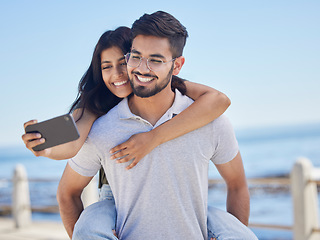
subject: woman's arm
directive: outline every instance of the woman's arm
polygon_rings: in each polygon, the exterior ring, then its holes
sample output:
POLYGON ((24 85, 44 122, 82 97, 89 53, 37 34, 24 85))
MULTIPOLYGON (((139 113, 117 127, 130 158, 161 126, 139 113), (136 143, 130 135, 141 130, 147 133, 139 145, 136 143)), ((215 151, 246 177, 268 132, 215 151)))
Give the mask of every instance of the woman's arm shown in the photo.
MULTIPOLYGON (((82 146, 88 135, 93 123, 97 117, 90 112, 85 110, 82 117, 80 119, 82 109, 76 109, 72 114, 76 123, 80 136, 77 140, 63 144, 50 148, 40 151, 34 151, 32 148, 40 144, 44 143, 45 139, 41 138, 40 134, 31 133, 22 135, 22 138, 27 148, 36 156, 42 156, 50 158, 56 160, 61 160, 70 158, 76 155, 82 146)), ((29 125, 37 123, 36 119, 24 123, 24 128, 29 125)))
POLYGON ((124 157, 116 162, 120 163, 127 162, 134 159, 132 163, 126 169, 130 169, 136 165, 142 158, 157 146, 201 127, 212 121, 224 113, 231 103, 228 97, 224 94, 210 87, 203 85, 187 81, 185 81, 187 90, 186 95, 195 100, 191 105, 179 114, 170 120, 148 132, 138 134, 134 135, 125 142, 111 149, 110 153, 113 154, 112 159, 124 157))

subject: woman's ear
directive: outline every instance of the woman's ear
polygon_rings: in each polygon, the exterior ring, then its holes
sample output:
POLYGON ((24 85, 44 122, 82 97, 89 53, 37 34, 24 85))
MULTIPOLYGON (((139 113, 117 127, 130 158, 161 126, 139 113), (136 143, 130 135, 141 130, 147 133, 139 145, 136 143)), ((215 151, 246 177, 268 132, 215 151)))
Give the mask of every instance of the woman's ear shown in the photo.
POLYGON ((174 66, 173 73, 171 74, 175 75, 178 75, 181 69, 185 62, 185 58, 183 56, 179 56, 181 57, 176 58, 174 62, 174 66))

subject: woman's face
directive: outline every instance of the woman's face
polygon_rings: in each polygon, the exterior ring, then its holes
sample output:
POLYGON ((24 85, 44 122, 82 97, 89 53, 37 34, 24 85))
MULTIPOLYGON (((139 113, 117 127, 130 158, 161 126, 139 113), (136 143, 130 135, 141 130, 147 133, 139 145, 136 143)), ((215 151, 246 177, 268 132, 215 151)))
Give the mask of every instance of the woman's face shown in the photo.
POLYGON ((127 72, 127 68, 124 56, 120 48, 116 47, 111 47, 101 52, 101 65, 102 77, 106 85, 111 92, 118 97, 123 98, 128 96, 132 91, 128 78, 127 72))

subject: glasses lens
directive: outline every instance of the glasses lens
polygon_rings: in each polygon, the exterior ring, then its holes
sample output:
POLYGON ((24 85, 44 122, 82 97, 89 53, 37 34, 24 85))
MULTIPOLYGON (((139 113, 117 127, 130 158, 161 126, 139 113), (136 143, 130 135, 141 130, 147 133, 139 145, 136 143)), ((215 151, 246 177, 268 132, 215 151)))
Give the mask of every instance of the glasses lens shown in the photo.
POLYGON ((159 71, 163 65, 163 63, 162 59, 154 58, 149 58, 148 61, 148 63, 150 70, 155 71, 159 71))
POLYGON ((135 55, 131 53, 127 53, 125 58, 127 63, 130 67, 138 67, 140 63, 141 59, 140 56, 135 55))

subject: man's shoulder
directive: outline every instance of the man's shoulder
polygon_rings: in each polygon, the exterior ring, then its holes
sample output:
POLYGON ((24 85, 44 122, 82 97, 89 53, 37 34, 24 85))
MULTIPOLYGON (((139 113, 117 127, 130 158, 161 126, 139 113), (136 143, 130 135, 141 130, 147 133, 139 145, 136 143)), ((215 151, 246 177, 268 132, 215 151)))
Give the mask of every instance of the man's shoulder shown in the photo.
POLYGON ((119 103, 105 114, 99 117, 93 124, 91 131, 96 129, 100 129, 105 127, 109 125, 108 124, 112 123, 115 124, 119 118, 119 113, 123 107, 124 103, 123 105, 123 100, 119 103))
POLYGON ((226 115, 222 114, 222 115, 216 118, 216 119, 209 123, 211 125, 215 128, 222 128, 222 129, 226 127, 232 127, 231 123, 229 119, 226 115))
POLYGON ((230 123, 230 121, 228 117, 224 114, 221 115, 214 120, 213 119, 212 124, 219 125, 217 126, 223 125, 227 123, 230 123))
POLYGON ((214 136, 217 137, 223 135, 235 134, 234 133, 234 129, 231 122, 227 116, 223 114, 208 124, 209 125, 211 130, 214 132, 214 136))
POLYGON ((115 107, 108 111, 109 112, 101 116, 94 122, 93 127, 97 127, 103 125, 107 123, 112 119, 114 119, 117 115, 117 106, 115 106, 115 107))

